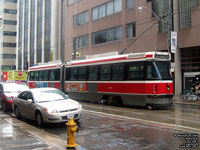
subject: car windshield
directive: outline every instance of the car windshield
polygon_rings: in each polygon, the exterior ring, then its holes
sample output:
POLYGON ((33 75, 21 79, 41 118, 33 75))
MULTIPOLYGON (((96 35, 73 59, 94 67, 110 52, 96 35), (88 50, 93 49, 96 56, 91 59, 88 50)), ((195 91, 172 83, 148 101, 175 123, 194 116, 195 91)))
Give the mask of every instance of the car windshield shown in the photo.
POLYGON ((7 93, 12 93, 21 92, 26 90, 29 88, 25 85, 17 84, 7 83, 9 84, 4 84, 4 92, 7 93))
POLYGON ((43 90, 39 91, 35 91, 34 95, 36 102, 40 103, 45 102, 49 102, 54 101, 67 99, 68 98, 64 93, 59 90, 43 90))

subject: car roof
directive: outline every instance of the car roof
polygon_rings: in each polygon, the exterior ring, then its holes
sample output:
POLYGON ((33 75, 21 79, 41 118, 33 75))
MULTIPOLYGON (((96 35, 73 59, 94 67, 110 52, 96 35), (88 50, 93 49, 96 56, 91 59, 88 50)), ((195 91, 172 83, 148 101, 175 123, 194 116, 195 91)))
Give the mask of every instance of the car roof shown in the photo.
POLYGON ((10 91, 23 90, 21 91, 28 90, 29 89, 27 85, 23 84, 9 83, 0 83, 3 85, 4 89, 5 90, 10 91))
POLYGON ((48 91, 53 90, 57 90, 59 89, 48 87, 46 88, 37 88, 29 89, 29 91, 37 92, 38 91, 48 91))

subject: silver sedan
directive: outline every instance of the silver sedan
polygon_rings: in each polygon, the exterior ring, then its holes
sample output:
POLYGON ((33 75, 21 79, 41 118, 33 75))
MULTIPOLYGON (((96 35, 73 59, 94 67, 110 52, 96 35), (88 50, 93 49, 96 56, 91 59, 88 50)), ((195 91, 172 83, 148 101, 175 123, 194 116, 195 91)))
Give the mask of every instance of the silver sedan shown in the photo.
POLYGON ((53 88, 37 88, 33 89, 27 90, 18 95, 13 101, 13 109, 15 113, 16 117, 16 118, 21 119, 22 117, 27 118, 33 120, 35 120, 39 126, 44 126, 46 122, 47 123, 53 123, 66 122, 69 118, 73 117, 75 121, 79 120, 82 116, 82 106, 76 101, 71 99, 66 95, 64 93, 57 89, 53 88))

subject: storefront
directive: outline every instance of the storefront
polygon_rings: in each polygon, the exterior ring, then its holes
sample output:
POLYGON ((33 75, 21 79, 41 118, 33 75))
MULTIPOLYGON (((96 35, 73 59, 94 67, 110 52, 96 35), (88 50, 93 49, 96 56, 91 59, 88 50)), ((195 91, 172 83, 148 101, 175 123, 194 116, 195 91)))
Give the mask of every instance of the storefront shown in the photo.
POLYGON ((200 75, 200 47, 191 47, 193 48, 189 48, 181 49, 181 66, 183 78, 183 89, 189 90, 191 89, 193 84, 194 84, 196 80, 196 76, 199 75, 200 75))

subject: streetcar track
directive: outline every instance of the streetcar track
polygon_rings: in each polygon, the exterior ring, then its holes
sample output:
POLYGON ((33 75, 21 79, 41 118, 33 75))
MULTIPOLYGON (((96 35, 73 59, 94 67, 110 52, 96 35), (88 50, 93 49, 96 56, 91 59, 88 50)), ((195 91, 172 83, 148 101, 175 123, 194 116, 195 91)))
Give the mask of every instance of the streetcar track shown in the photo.
POLYGON ((114 118, 121 121, 122 119, 126 119, 134 121, 138 121, 146 124, 149 125, 149 124, 154 125, 159 125, 159 127, 167 127, 167 128, 179 130, 187 132, 191 132, 200 134, 200 129, 186 126, 173 124, 160 122, 148 120, 138 118, 134 118, 130 117, 117 115, 113 114, 111 114, 100 112, 88 110, 83 110, 87 113, 94 115, 101 116, 101 117, 106 115, 107 117, 111 117, 112 119, 114 118))
MULTIPOLYGON (((123 113, 127 113, 131 114, 129 113, 136 115, 141 115, 142 119, 145 115, 146 118, 148 116, 146 115, 151 116, 154 118, 155 117, 158 121, 159 119, 157 118, 161 118, 163 121, 163 119, 167 119, 173 121, 173 122, 178 121, 182 121, 190 123, 191 122, 195 123, 197 126, 199 123, 199 121, 195 121, 190 119, 185 118, 187 117, 183 118, 176 118, 167 116, 160 116, 163 114, 158 115, 156 114, 152 114, 153 110, 150 114, 148 110, 148 114, 144 113, 135 112, 131 111, 126 111, 128 110, 125 111, 123 110, 123 113)), ((87 107, 98 109, 108 110, 117 112, 121 112, 122 110, 121 108, 121 110, 117 110, 110 108, 101 107, 89 106, 87 104, 86 108, 87 107)), ((168 116, 169 114, 168 110, 167 112, 166 110, 167 113, 162 113, 165 115, 167 114, 168 116)), ((169 112, 172 113, 170 114, 175 116, 176 115, 174 111, 174 113, 169 112)), ((184 115, 184 114, 183 112, 182 114, 179 115, 184 115)), ((121 115, 123 114, 119 114, 117 115, 121 115)), ((197 117, 200 115, 195 116, 197 117)), ((185 115, 189 115, 187 114, 185 114, 185 115)), ((156 113, 158 113, 157 111, 156 113)), ((127 115, 126 117, 128 117, 127 115)), ((139 118, 138 116, 137 118, 139 118)))

